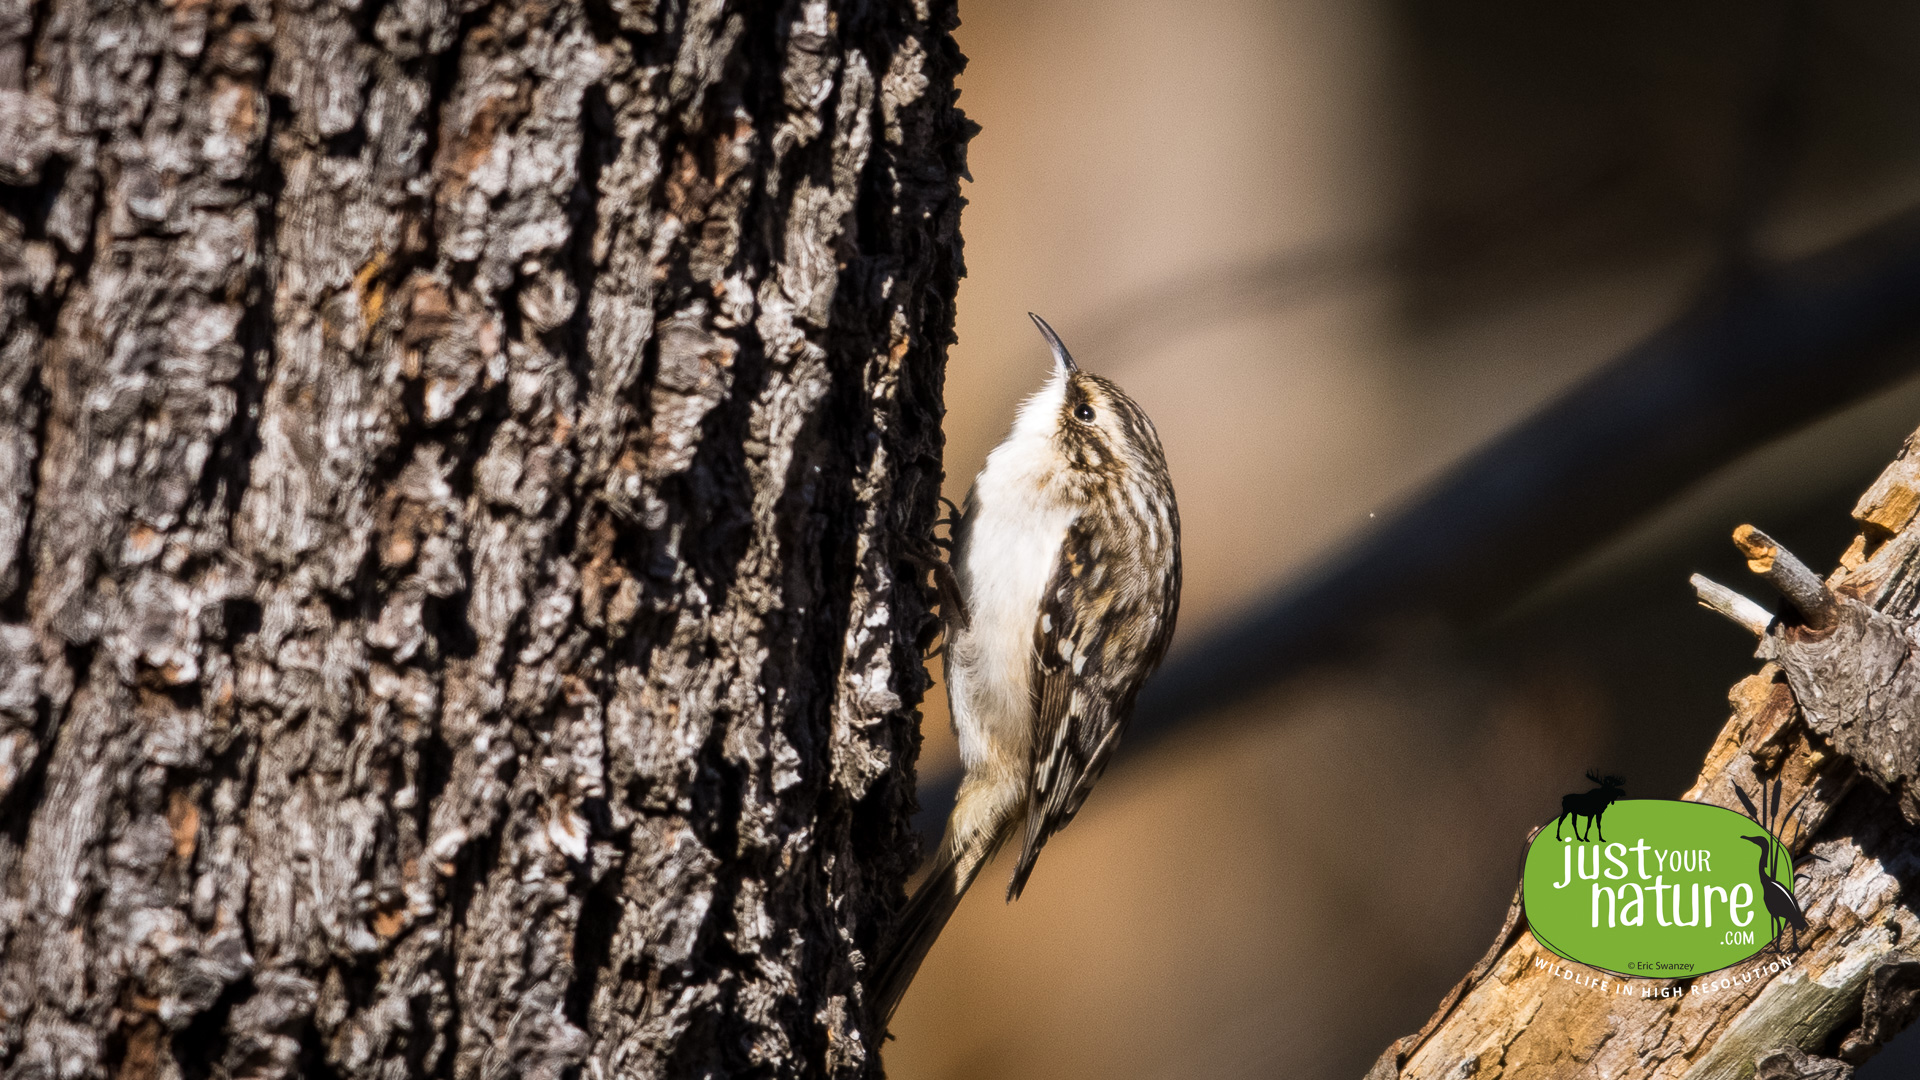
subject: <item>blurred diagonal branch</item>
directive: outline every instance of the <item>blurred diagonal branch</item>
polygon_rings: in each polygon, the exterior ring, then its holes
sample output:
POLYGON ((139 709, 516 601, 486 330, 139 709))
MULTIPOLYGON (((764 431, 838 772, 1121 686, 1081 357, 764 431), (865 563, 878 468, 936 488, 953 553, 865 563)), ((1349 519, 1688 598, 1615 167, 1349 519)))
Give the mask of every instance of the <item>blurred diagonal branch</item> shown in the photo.
MULTIPOLYGON (((1473 453, 1407 505, 1310 572, 1201 636, 1185 640, 1144 691, 1123 753, 1129 753, 1354 642, 1355 632, 1396 611, 1425 610, 1466 622, 1497 612, 1707 474, 1762 444, 1890 385, 1920 365, 1920 212, 1909 212, 1818 253, 1739 276, 1704 296, 1685 314, 1527 420, 1473 453)), ((939 822, 950 807, 956 775, 923 777, 918 822, 939 822)), ((1275 279, 1303 287, 1319 273, 1342 274, 1361 264, 1310 254, 1275 279)))
POLYGON ((1764 62, 1758 66, 1745 120, 1745 134, 1719 234, 1720 258, 1726 274, 1738 276, 1761 261, 1756 246, 1761 226, 1793 166, 1801 159, 1803 127, 1801 120, 1814 14, 1809 0, 1782 0, 1770 11, 1755 11, 1756 16, 1772 19, 1772 46, 1764 62))
POLYGON ((1908 900, 1920 882, 1920 802, 1913 789, 1920 772, 1920 694, 1914 693, 1911 632, 1920 613, 1920 520, 1920 432, 1853 512, 1863 531, 1826 582, 1787 582, 1778 567, 1800 565, 1793 555, 1745 525, 1738 537, 1755 573, 1783 590, 1789 609, 1767 629, 1758 654, 1769 662, 1731 690, 1732 713, 1685 799, 1738 809, 1747 792, 1780 783, 1790 812, 1778 831, 1794 856, 1816 853, 1795 891, 1810 928, 1796 937, 1803 949, 1698 978, 1673 980, 1572 980, 1569 964, 1550 953, 1527 932, 1517 897, 1490 952, 1448 995, 1422 1030, 1393 1044, 1368 1073, 1367 1080, 1449 1076, 1596 1075, 1616 1080, 1744 1080, 1749 1077, 1846 1077, 1916 1018, 1920 953, 1900 945, 1920 932, 1920 916, 1908 900))
POLYGON ((1908 213, 1833 248, 1743 278, 1702 298, 1690 311, 1526 421, 1469 456, 1400 511, 1312 572, 1181 648, 1145 691, 1130 739, 1137 744, 1270 684, 1302 662, 1348 641, 1348 632, 1390 610, 1427 609, 1467 621, 1497 611, 1714 469, 1771 439, 1887 386, 1920 365, 1920 213, 1908 213))

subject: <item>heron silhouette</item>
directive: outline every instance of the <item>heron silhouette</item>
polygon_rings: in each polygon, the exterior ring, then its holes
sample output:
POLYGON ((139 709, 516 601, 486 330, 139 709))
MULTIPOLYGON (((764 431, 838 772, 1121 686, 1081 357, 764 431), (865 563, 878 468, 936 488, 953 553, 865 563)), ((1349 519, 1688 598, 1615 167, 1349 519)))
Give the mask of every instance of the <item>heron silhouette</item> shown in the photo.
POLYGON ((1743 836, 1742 838, 1756 844, 1760 849, 1758 866, 1759 888, 1764 904, 1772 920, 1772 935, 1776 946, 1783 921, 1794 929, 1792 949, 1798 951, 1798 930, 1806 928, 1807 922, 1792 892, 1775 877, 1773 872, 1777 862, 1776 846, 1771 837, 1743 836))
MULTIPOLYGON (((1807 922, 1790 887, 1781 884, 1776 875, 1780 858, 1787 855, 1784 843, 1775 839, 1774 835, 1782 820, 1780 805, 1783 783, 1777 778, 1770 789, 1763 782, 1760 788, 1761 801, 1759 807, 1737 783, 1732 785, 1734 792, 1749 814, 1764 829, 1763 836, 1741 836, 1761 848, 1758 869, 1760 894, 1772 920, 1773 943, 1777 949, 1783 921, 1794 929, 1792 949, 1798 951, 1798 930, 1806 928, 1807 922)), ((1811 791, 1809 787, 1783 816, 1789 819, 1811 791)), ((1814 861, 1823 861, 1818 856, 1808 855, 1814 861)))

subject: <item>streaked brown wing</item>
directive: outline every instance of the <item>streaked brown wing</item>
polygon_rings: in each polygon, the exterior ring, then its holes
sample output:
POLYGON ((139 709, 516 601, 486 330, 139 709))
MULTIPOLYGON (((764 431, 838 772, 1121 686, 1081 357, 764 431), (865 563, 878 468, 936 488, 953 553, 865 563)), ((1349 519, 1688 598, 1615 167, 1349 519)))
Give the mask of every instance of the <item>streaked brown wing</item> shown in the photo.
POLYGON ((1176 559, 1169 573, 1154 581, 1135 557, 1093 544, 1101 519, 1083 517, 1066 535, 1051 583, 1043 596, 1035 632, 1035 656, 1032 682, 1036 719, 1027 823, 1021 852, 1008 895, 1017 899, 1046 840, 1073 818, 1115 751, 1141 682, 1158 662, 1172 631, 1180 571, 1176 559))

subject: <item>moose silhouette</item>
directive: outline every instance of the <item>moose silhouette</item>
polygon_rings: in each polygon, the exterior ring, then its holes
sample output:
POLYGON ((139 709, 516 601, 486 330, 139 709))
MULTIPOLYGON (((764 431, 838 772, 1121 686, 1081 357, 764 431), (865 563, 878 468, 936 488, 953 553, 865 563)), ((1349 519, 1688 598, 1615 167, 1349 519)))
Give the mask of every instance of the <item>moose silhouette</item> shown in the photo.
POLYGON ((1581 833, 1581 819, 1587 820, 1591 832, 1598 833, 1598 842, 1605 843, 1601 820, 1607 808, 1626 794, 1622 777, 1597 775, 1596 770, 1589 770, 1585 777, 1599 786, 1585 793, 1567 794, 1562 801, 1562 813, 1556 820, 1556 840, 1561 839, 1561 823, 1572 816, 1577 841, 1586 842, 1590 837, 1581 833))

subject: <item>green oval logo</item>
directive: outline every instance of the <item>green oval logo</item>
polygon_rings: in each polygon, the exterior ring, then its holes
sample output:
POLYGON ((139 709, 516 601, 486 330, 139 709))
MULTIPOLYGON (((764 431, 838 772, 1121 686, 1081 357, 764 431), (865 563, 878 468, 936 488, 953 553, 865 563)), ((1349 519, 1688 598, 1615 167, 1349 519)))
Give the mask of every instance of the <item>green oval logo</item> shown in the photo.
POLYGON ((1724 968, 1752 957, 1773 942, 1786 926, 1805 926, 1796 904, 1792 905, 1793 869, 1782 843, 1752 818, 1722 807, 1681 801, 1604 798, 1588 806, 1576 801, 1601 795, 1599 790, 1587 796, 1569 796, 1567 813, 1537 834, 1527 850, 1522 887, 1523 909, 1534 937, 1558 956, 1610 972, 1638 978, 1688 978, 1724 968))

